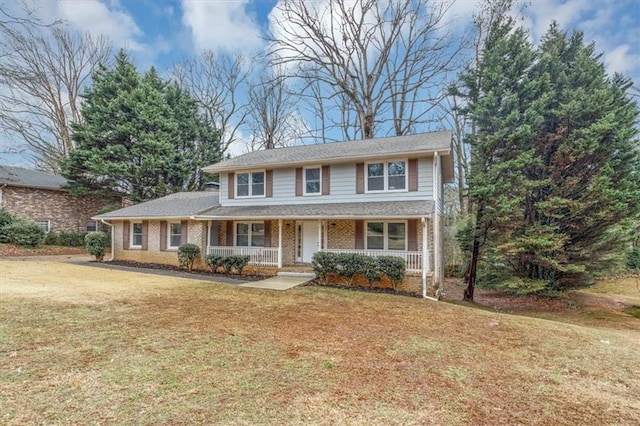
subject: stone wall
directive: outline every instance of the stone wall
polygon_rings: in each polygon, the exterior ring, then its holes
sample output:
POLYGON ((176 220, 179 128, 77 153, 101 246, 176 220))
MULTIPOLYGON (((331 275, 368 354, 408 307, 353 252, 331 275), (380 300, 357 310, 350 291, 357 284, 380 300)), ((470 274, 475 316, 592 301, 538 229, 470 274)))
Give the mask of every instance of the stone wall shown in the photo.
POLYGON ((21 217, 34 221, 50 220, 50 231, 86 231, 86 223, 104 206, 114 204, 115 200, 96 196, 88 196, 72 195, 68 191, 15 187, 7 186, 2 189, 2 199, 0 207, 14 216, 21 217))

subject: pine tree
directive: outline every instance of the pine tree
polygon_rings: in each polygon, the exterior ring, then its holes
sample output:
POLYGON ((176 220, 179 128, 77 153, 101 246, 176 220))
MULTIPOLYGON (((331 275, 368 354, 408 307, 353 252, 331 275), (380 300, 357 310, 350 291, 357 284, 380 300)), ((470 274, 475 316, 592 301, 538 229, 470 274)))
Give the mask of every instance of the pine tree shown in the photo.
POLYGON ((164 82, 153 68, 141 76, 124 52, 120 50, 112 70, 102 66, 93 77, 93 85, 86 90, 81 111, 83 122, 73 124, 73 137, 77 147, 63 166, 66 176, 76 181, 78 185, 77 191, 123 195, 137 202, 164 196, 169 193, 197 188, 202 182, 199 168, 219 158, 219 140, 214 130, 207 127, 198 115, 194 100, 174 86, 164 82))

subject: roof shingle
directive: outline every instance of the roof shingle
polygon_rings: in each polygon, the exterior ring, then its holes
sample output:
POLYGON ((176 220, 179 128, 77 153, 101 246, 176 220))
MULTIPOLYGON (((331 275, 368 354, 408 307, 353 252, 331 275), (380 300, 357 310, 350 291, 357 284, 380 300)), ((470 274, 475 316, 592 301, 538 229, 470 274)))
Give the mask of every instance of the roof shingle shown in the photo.
POLYGON ((218 196, 217 192, 207 191, 199 192, 183 192, 171 194, 167 196, 103 214, 95 216, 96 219, 105 219, 158 218, 188 218, 202 211, 219 205, 218 196))
POLYGON ((74 183, 61 176, 46 172, 5 165, 0 165, 0 185, 17 186, 21 187, 45 189, 58 190, 64 190, 66 186, 74 183))

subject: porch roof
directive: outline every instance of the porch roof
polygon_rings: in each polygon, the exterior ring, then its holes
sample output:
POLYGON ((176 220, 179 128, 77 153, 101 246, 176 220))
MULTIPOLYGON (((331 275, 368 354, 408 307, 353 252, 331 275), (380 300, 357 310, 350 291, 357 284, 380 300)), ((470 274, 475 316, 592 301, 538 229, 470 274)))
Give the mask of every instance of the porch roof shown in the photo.
POLYGON ((259 219, 307 219, 346 218, 350 219, 357 218, 419 218, 429 216, 433 210, 434 205, 433 201, 389 201, 387 202, 368 202, 334 203, 303 204, 289 205, 247 206, 232 206, 216 207, 203 211, 196 215, 196 219, 232 219, 236 220, 259 219))

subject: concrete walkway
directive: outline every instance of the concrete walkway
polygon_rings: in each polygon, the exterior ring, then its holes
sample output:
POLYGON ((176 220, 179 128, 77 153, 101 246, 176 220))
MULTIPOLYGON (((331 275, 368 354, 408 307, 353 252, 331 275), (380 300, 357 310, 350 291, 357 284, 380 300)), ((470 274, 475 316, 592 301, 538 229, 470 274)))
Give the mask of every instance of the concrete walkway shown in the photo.
POLYGON ((292 288, 303 284, 308 282, 312 279, 308 277, 275 276, 277 277, 274 277, 258 281, 247 282, 239 285, 241 287, 245 287, 262 289, 279 290, 287 290, 292 288))

